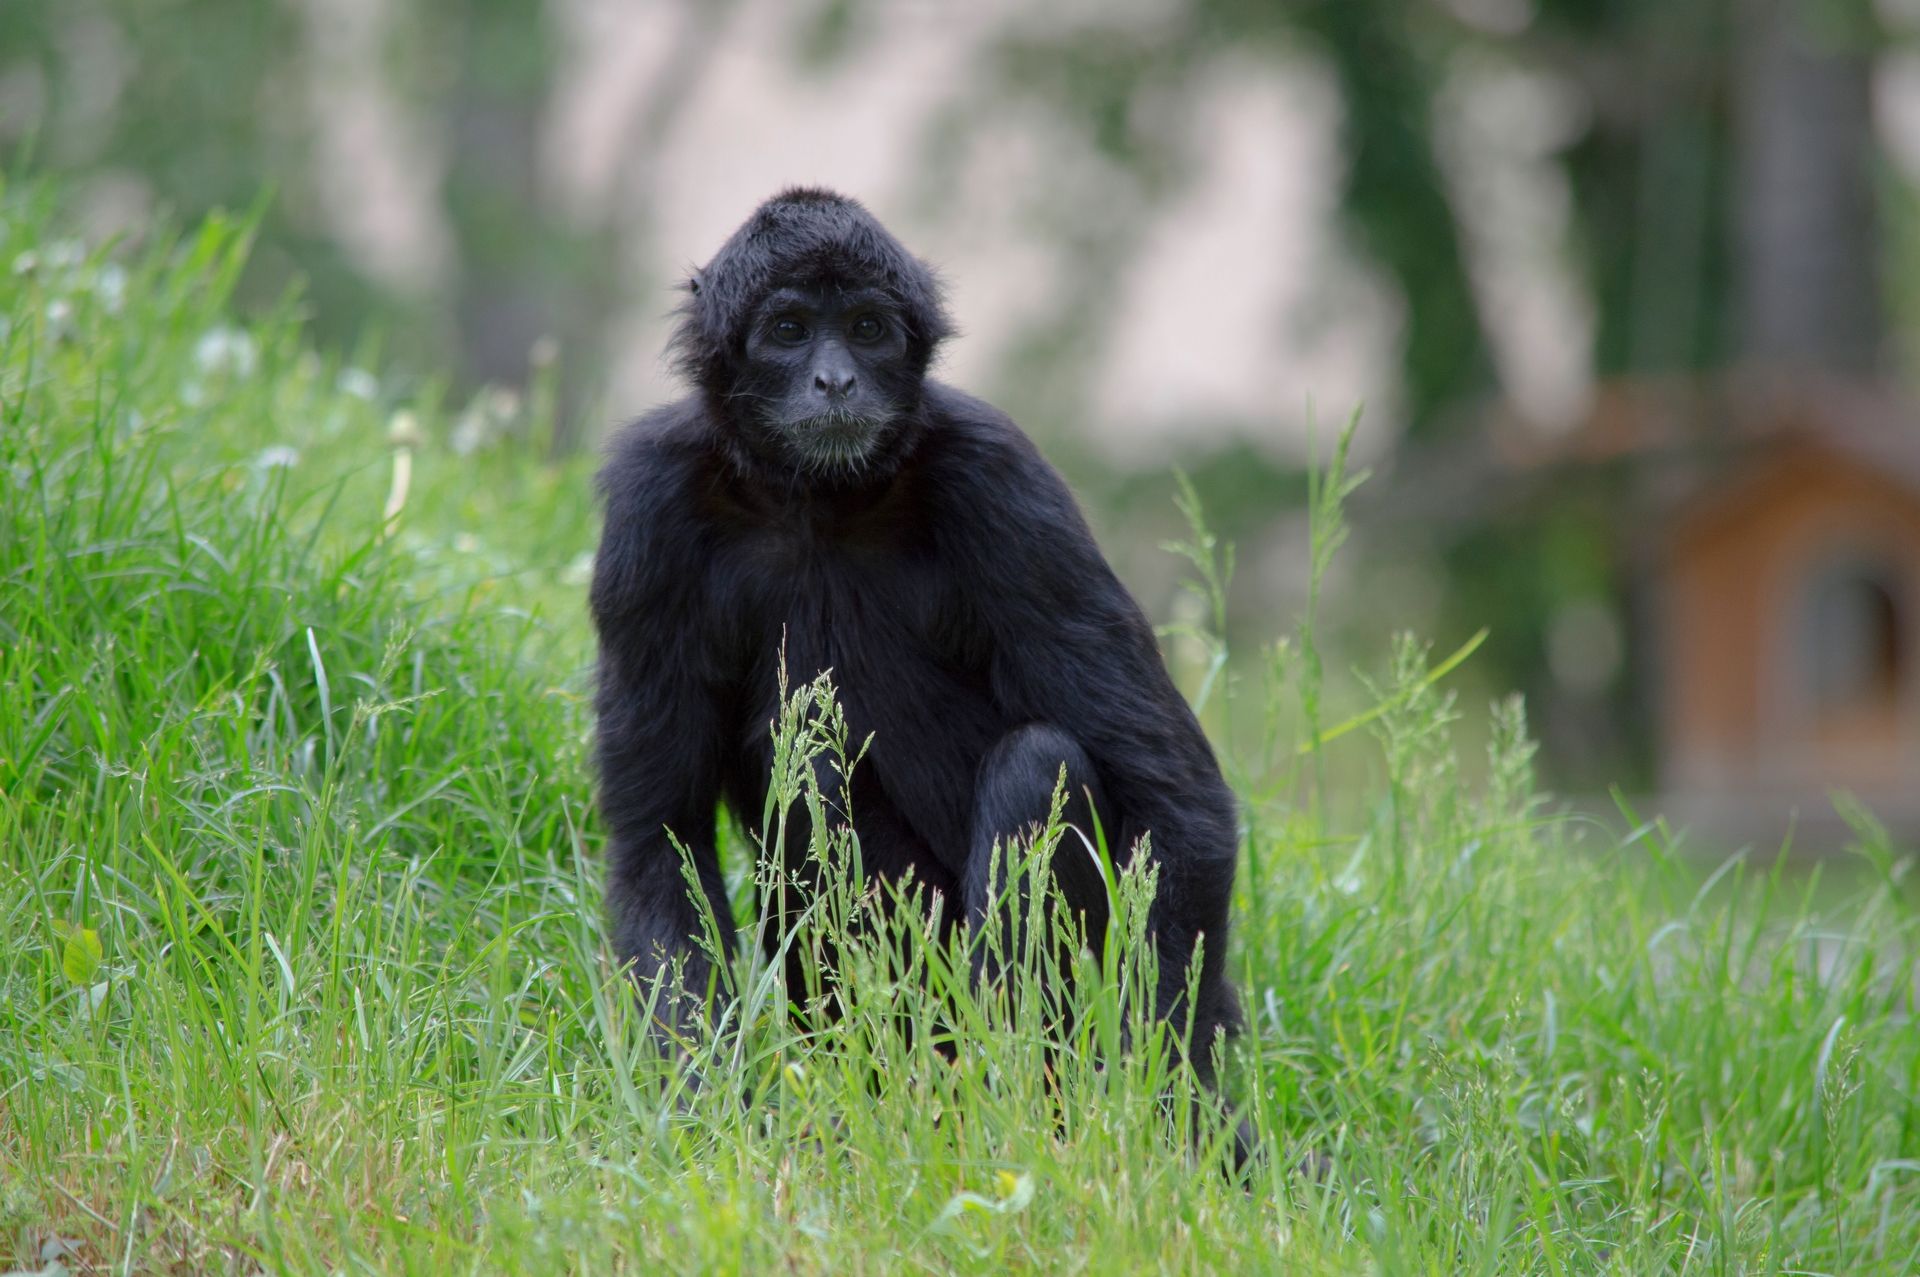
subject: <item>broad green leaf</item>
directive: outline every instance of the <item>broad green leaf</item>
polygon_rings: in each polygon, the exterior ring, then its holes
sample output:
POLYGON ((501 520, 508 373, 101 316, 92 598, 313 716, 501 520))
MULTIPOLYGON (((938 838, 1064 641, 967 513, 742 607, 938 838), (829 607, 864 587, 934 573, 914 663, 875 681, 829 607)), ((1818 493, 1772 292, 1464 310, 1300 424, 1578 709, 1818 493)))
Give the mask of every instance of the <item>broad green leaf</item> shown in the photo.
POLYGON ((61 971, 72 984, 90 985, 103 960, 103 948, 96 930, 68 925, 64 928, 65 936, 62 951, 61 971))

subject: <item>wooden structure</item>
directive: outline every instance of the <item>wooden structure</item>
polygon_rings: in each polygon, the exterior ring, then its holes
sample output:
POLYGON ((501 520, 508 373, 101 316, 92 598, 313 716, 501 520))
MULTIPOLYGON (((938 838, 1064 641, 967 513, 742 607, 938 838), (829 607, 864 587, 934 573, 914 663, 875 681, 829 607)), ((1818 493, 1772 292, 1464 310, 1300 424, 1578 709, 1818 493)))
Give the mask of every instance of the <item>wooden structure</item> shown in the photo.
POLYGON ((1816 851, 1830 849, 1846 836, 1832 808, 1835 793, 1852 793, 1906 838, 1920 836, 1920 406, 1893 392, 1845 381, 1765 380, 1751 376, 1603 386, 1593 413, 1577 430, 1549 440, 1512 431, 1494 432, 1501 468, 1553 487, 1604 471, 1628 479, 1620 509, 1624 597, 1631 600, 1643 705, 1654 720, 1661 809, 1680 823, 1720 840, 1778 842, 1792 818, 1816 851))
POLYGON ((1725 459, 1725 469, 1688 493, 1656 527, 1650 560, 1663 782, 1681 817, 1744 834, 1788 808, 1819 822, 1833 790, 1851 791, 1882 815, 1910 829, 1920 822, 1920 412, 1904 423, 1863 421, 1806 403, 1755 407, 1725 459))

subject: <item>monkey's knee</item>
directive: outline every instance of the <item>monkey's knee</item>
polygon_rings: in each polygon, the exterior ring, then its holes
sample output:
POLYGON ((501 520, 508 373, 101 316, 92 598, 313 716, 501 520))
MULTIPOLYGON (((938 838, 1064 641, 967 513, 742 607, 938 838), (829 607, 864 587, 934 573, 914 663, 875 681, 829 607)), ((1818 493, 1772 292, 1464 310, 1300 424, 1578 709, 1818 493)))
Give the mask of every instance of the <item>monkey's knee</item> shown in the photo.
POLYGON ((1002 838, 1024 835, 1050 816, 1053 796, 1065 767, 1065 821, 1091 832, 1089 795, 1098 804, 1097 779, 1091 761, 1075 739, 1049 723, 1031 723, 1006 734, 981 763, 975 794, 975 835, 1002 838))
POLYGON ((1004 858, 1009 843, 1033 838, 1047 823, 1064 768, 1063 832, 1051 858, 1052 875, 1071 908, 1097 927, 1106 916, 1106 890, 1096 854, 1099 836, 1118 837, 1091 759, 1075 739, 1050 723, 1032 723, 1006 734, 982 762, 976 789, 968 883, 970 911, 978 911, 999 884, 986 881, 996 842, 1004 858))

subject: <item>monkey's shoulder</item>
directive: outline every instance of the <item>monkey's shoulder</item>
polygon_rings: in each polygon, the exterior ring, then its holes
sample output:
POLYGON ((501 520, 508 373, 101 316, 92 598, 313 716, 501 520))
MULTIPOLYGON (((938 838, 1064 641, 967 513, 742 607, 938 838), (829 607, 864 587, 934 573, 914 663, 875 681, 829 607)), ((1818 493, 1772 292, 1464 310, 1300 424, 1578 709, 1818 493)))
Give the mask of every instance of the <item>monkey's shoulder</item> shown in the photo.
POLYGON ((1043 603, 1067 600, 1105 613, 1126 599, 1065 480, 1007 414, 980 399, 929 380, 927 387, 932 430, 921 474, 924 497, 943 557, 960 572, 963 583, 997 597, 1021 599, 1044 611, 1043 603))
POLYGON ((1031 439, 1005 412, 978 398, 930 379, 926 384, 926 399, 933 428, 924 464, 927 487, 955 507, 955 526, 1014 535, 1039 534, 1049 541, 1063 536, 1093 547, 1082 513, 1066 482, 1031 439))
POLYGON ((710 483, 718 461, 713 444, 714 433, 706 409, 695 395, 656 408, 619 428, 608 442, 597 481, 610 525, 638 520, 651 524, 695 517, 701 490, 710 483))
POLYGON ((684 400, 653 410, 618 430, 608 443, 596 482, 606 513, 589 593, 595 616, 627 615, 687 594, 696 582, 701 543, 698 495, 710 465, 702 410, 696 401, 684 400))
POLYGON ((937 456, 961 463, 986 461, 1001 464, 1046 465, 1037 447, 1008 414, 988 402, 931 377, 923 383, 922 400, 933 430, 937 456))

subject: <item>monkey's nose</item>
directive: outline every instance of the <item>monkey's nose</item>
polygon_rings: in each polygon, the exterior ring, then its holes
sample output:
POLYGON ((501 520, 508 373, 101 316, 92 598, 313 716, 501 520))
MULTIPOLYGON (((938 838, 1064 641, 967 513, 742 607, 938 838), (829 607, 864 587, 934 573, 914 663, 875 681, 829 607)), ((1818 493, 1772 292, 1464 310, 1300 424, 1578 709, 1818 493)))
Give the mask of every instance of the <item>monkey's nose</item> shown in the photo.
POLYGON ((833 397, 845 397, 855 388, 855 374, 850 370, 820 370, 815 373, 814 380, 815 388, 833 397))

